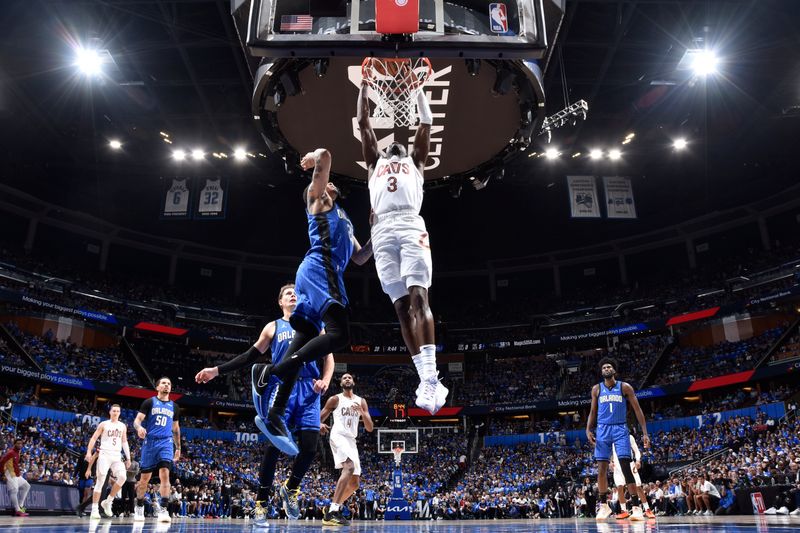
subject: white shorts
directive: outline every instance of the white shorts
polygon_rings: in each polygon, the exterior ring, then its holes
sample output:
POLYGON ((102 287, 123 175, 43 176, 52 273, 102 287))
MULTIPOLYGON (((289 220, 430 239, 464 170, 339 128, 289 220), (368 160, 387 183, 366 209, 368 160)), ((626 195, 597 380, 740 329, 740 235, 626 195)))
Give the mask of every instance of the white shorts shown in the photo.
MULTIPOLYGON (((626 484, 624 475, 620 467, 615 467, 613 473, 614 483, 616 487, 628 485, 626 484)), ((634 471, 633 474, 635 481, 637 487, 642 485, 640 476, 638 471, 634 471)), ((631 466, 633 470, 634 464, 632 461, 631 466)))
POLYGON ((354 470, 353 475, 361 476, 361 465, 355 438, 339 433, 332 433, 330 437, 330 444, 334 459, 336 469, 342 469, 345 462, 349 459, 354 463, 354 470))
POLYGON ((376 270, 384 292, 394 301, 409 294, 408 288, 412 286, 430 287, 432 275, 432 260, 428 233, 422 216, 409 211, 393 211, 380 216, 371 231, 371 237, 376 270))
MULTIPOLYGON (((126 480, 126 469, 125 465, 122 461, 119 454, 115 453, 107 453, 100 451, 97 461, 97 478, 104 480, 110 469, 115 479, 115 484, 124 484, 126 480)), ((94 488, 102 490, 102 487, 100 483, 96 483, 94 488)))
POLYGON ((6 486, 9 492, 13 491, 20 490, 26 487, 30 487, 28 481, 24 478, 16 475, 7 471, 5 474, 6 486))

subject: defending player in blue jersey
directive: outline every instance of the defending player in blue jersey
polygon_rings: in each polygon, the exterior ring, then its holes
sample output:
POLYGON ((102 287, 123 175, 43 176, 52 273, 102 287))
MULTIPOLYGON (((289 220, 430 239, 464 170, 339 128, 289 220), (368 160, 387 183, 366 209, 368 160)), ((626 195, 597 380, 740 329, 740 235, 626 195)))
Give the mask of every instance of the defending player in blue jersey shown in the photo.
MULTIPOLYGON (((280 493, 287 516, 291 519, 299 519, 299 507, 297 503, 296 490, 315 457, 320 428, 320 396, 326 392, 333 374, 334 364, 333 354, 329 354, 324 358, 322 373, 316 360, 303 364, 282 418, 287 427, 295 429, 300 445, 300 450, 293 463, 289 479, 281 486, 280 493)), ((281 382, 276 376, 264 375, 265 363, 254 364, 270 348, 272 363, 279 363, 287 353, 290 345, 296 334, 289 322, 297 303, 297 297, 294 284, 288 284, 280 288, 278 304, 283 314, 281 318, 268 323, 263 329, 256 343, 242 354, 217 366, 202 369, 195 378, 198 383, 206 383, 220 374, 229 373, 252 364, 251 370, 253 399, 257 414, 257 426, 262 427, 281 382)), ((259 486, 256 499, 255 518, 255 527, 269 527, 267 516, 276 467, 280 451, 268 444, 259 471, 259 486)))
MULTIPOLYGON (((608 489, 608 468, 612 453, 612 444, 615 448, 622 471, 634 504, 638 500, 635 480, 631 467, 630 435, 627 424, 627 404, 630 403, 641 429, 644 448, 649 448, 650 444, 645 418, 639 404, 632 386, 615 378, 617 363, 614 359, 604 358, 599 363, 603 381, 593 387, 591 393, 591 408, 587 423, 586 434, 589 442, 595 446, 595 459, 598 463, 598 496, 603 503, 595 517, 599 520, 606 520, 612 513, 607 501, 612 496, 608 489)), ((621 519, 629 517, 625 501, 620 500, 621 512, 616 518, 621 519)))
POLYGON ((310 247, 299 267, 295 279, 298 303, 289 321, 296 334, 290 345, 286 357, 266 369, 265 377, 272 375, 279 377, 282 382, 266 416, 259 426, 274 446, 290 455, 297 455, 298 449, 282 418, 293 387, 302 365, 344 348, 349 341, 348 301, 343 280, 343 272, 351 260, 361 266, 373 254, 370 241, 362 248, 353 235, 353 227, 346 213, 336 202, 339 195, 339 189, 330 182, 331 154, 325 149, 321 148, 304 155, 300 165, 306 170, 313 168, 312 183, 304 190, 310 247), (320 334, 324 321, 326 333, 320 334))
POLYGON ((174 462, 179 461, 181 449, 179 420, 180 408, 169 397, 171 390, 171 380, 165 376, 158 380, 156 388, 157 396, 146 399, 141 405, 133 424, 139 438, 144 439, 141 450, 141 477, 136 487, 137 499, 133 521, 144 521, 144 496, 153 472, 158 470, 160 481, 161 508, 158 513, 158 522, 171 522, 167 508, 170 491, 170 483, 169 476, 174 462))

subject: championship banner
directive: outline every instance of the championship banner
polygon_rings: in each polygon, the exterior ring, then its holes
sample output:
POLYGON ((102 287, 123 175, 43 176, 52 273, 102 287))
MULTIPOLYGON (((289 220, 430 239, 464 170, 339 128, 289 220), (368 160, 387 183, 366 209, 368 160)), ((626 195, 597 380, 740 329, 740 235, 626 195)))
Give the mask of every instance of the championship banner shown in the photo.
POLYGON ((596 183, 594 176, 567 176, 568 181, 571 212, 571 218, 600 218, 600 213, 596 183))
POLYGON ((224 219, 226 212, 226 205, 228 193, 227 180, 224 178, 220 178, 200 180, 197 184, 198 191, 196 207, 194 215, 194 219, 224 219))
POLYGON ((183 179, 176 179, 168 180, 164 180, 164 187, 163 202, 161 212, 161 219, 188 219, 190 216, 190 201, 191 195, 188 177, 183 179))
POLYGON ((631 219, 637 218, 635 204, 630 179, 623 177, 603 177, 608 218, 631 219))

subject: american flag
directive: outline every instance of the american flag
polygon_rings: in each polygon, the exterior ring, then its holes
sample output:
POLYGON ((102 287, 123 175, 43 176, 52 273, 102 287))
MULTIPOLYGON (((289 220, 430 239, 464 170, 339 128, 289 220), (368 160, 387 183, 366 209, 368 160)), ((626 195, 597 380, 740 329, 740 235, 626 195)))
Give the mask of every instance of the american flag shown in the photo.
POLYGON ((313 17, 306 15, 281 15, 280 31, 311 31, 312 27, 313 17))

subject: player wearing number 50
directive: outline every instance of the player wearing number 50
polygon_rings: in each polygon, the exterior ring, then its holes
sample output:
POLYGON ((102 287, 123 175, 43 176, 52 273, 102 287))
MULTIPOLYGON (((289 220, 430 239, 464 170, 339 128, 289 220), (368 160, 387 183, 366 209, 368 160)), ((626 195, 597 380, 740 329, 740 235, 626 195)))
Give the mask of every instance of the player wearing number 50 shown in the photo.
POLYGON ((400 323, 401 333, 420 377, 420 383, 416 392, 416 405, 434 414, 446 403, 448 389, 439 382, 436 361, 434 322, 428 299, 428 289, 431 285, 432 261, 428 233, 420 213, 423 197, 423 174, 430 147, 432 115, 424 90, 419 91, 417 102, 419 120, 410 157, 404 145, 393 141, 384 153, 379 152, 377 139, 370 123, 370 108, 367 83, 362 83, 357 113, 363 154, 369 173, 368 183, 371 205, 376 220, 370 233, 378 277, 384 291, 391 299, 400 323))
POLYGON ((330 431, 330 444, 336 468, 343 470, 337 483, 329 510, 323 517, 323 525, 342 526, 350 524, 342 515, 340 508, 359 486, 361 473, 360 460, 356 443, 359 420, 363 420, 366 431, 371 432, 374 428, 366 400, 354 394, 353 390, 355 385, 353 376, 346 372, 342 377, 340 383, 343 392, 328 399, 320 415, 320 432, 323 434, 330 431), (325 422, 332 412, 334 420, 331 428, 325 422))
POLYGON ((162 376, 156 383, 157 396, 146 399, 141 405, 133 424, 139 438, 144 439, 141 451, 141 476, 136 488, 137 498, 134 516, 134 521, 144 521, 144 496, 153 472, 158 471, 160 482, 160 508, 158 515, 158 522, 171 522, 167 509, 170 487, 169 475, 174 463, 179 460, 181 451, 179 419, 180 408, 169 397, 171 390, 171 379, 162 376))
POLYGON ((119 420, 121 409, 118 404, 113 404, 110 410, 110 420, 103 421, 97 427, 88 444, 85 460, 90 464, 96 442, 100 438, 100 451, 97 459, 96 482, 94 486, 91 519, 101 519, 98 506, 101 495, 109 469, 113 473, 115 482, 107 498, 100 504, 108 517, 112 517, 112 506, 113 500, 122 487, 126 480, 126 470, 130 467, 131 461, 130 449, 127 438, 127 426, 119 420), (121 454, 124 450, 125 462, 123 463, 121 454))

